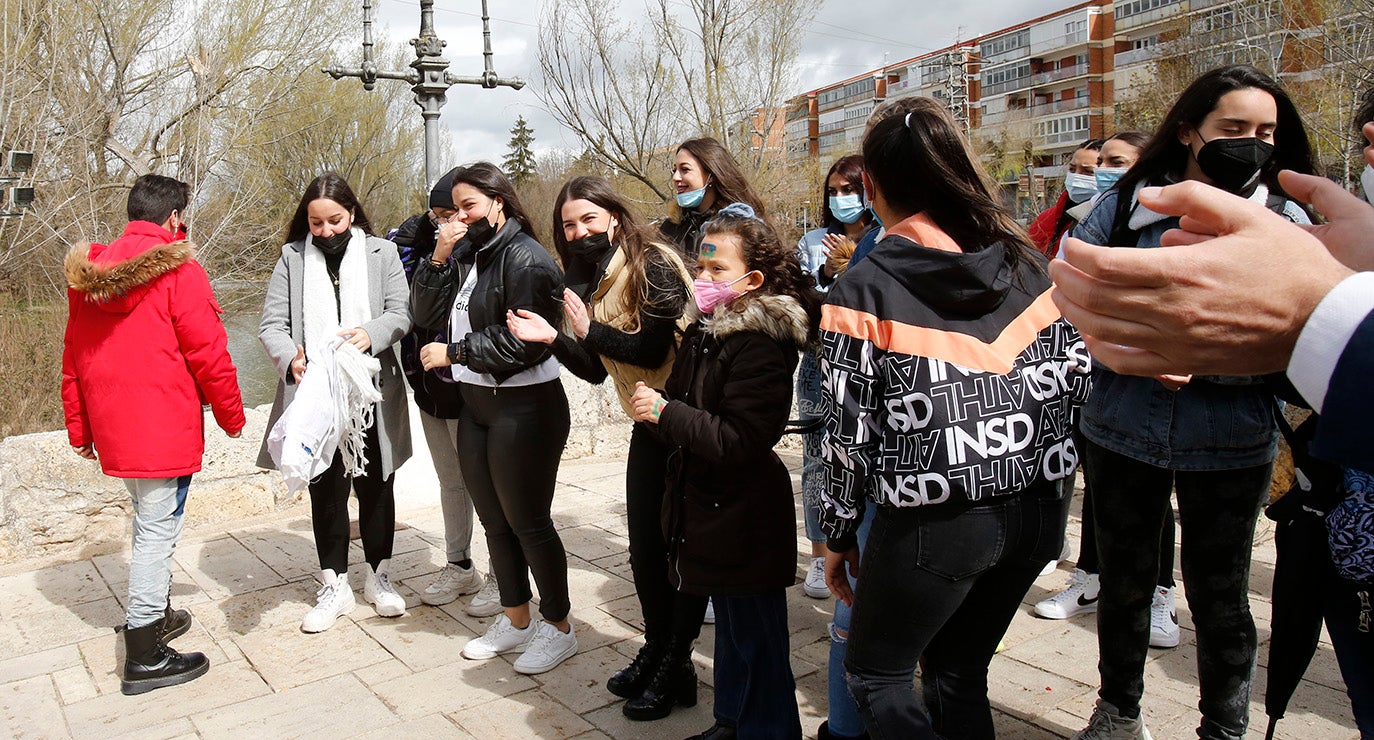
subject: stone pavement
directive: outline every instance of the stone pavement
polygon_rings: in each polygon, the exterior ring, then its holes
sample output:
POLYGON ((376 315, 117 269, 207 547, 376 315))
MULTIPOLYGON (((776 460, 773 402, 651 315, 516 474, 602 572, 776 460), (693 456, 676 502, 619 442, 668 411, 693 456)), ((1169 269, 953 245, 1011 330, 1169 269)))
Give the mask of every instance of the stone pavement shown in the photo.
MULTIPOLYGON (((14 737, 405 737, 682 738, 710 726, 712 628, 705 627, 695 657, 702 685, 701 703, 657 723, 629 723, 603 682, 638 650, 640 622, 627 562, 622 459, 565 461, 553 512, 569 555, 573 616, 581 652, 553 672, 531 678, 514 673, 510 656, 477 663, 459 657, 461 646, 490 622, 466 616, 460 601, 441 608, 420 605, 416 594, 443 564, 442 521, 427 460, 416 459, 398 473, 398 528, 393 568, 410 608, 401 619, 379 619, 360 596, 357 610, 324 634, 303 635, 298 621, 314 600, 316 568, 308 505, 301 505, 260 518, 188 531, 175 556, 174 604, 192 610, 196 625, 175 645, 209 654, 210 674, 184 686, 133 697, 120 695, 114 626, 122 622, 128 554, 113 554, 75 562, 21 564, 0 569, 0 704, 6 733, 14 737)), ((1082 728, 1092 707, 1097 675, 1093 618, 1055 622, 1033 618, 1028 606, 1064 584, 1067 565, 1034 586, 990 669, 999 738, 1063 738, 1082 728)), ((1178 600, 1184 643, 1175 650, 1150 652, 1144 712, 1156 738, 1189 738, 1196 723, 1196 677, 1193 633, 1185 599, 1178 600)), ((812 600, 795 587, 789 594, 792 657, 804 730, 812 738, 825 714, 830 600, 812 600)), ((1279 737, 1311 739, 1357 737, 1329 641, 1325 641, 1280 726, 1279 737)), ((1252 601, 1262 640, 1267 647, 1273 555, 1272 533, 1263 519, 1255 553, 1252 601)), ((1265 647, 1261 648, 1251 736, 1262 737, 1265 647)), ((487 562, 479 530, 475 559, 487 562)), ((1079 526, 1076 515, 1069 527, 1076 548, 1079 526)), ((194 484, 190 506, 214 505, 196 498, 194 484)), ((356 565, 350 575, 359 589, 362 578, 356 565)), ((353 561, 362 562, 360 545, 354 542, 353 561)), ((786 456, 795 472, 800 459, 786 456)))

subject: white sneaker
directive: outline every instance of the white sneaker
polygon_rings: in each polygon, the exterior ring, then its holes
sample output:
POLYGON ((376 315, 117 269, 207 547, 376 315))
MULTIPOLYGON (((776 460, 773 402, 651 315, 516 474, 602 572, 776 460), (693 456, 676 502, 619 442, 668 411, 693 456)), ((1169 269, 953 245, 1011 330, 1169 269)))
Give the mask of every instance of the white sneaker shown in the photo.
POLYGON ((1069 583, 1063 591, 1034 605, 1034 613, 1041 617, 1051 619, 1066 619, 1079 614, 1096 612, 1098 607, 1099 589, 1099 574, 1090 574, 1076 567, 1070 575, 1069 583))
POLYGON ((712 600, 708 599, 708 603, 706 609, 703 620, 703 624, 709 624, 714 625, 716 621, 714 606, 712 600))
POLYGON ((521 656, 514 662, 514 670, 519 673, 530 675, 543 673, 551 670, 577 652, 577 642, 570 623, 568 632, 564 633, 551 623, 540 621, 537 626, 536 633, 521 656))
POLYGON ((825 580, 825 557, 813 557, 811 565, 803 584, 804 593, 811 598, 822 599, 828 598, 831 594, 825 580))
POLYGON ((462 657, 472 660, 483 660, 493 658, 499 654, 524 651, 533 640, 538 630, 539 622, 534 620, 524 629, 515 628, 507 616, 502 614, 487 630, 482 636, 470 640, 461 651, 462 657))
POLYGON ((473 567, 465 568, 449 562, 420 594, 421 601, 425 604, 438 606, 450 603, 462 595, 478 592, 484 587, 486 580, 481 573, 473 567))
POLYGON ((308 633, 317 633, 329 629, 339 617, 351 613, 356 606, 354 594, 348 582, 347 573, 337 574, 332 569, 325 569, 320 574, 321 585, 317 592, 317 604, 304 617, 301 624, 301 631, 308 633))
POLYGON ((1153 740, 1140 715, 1132 720, 1120 716, 1114 706, 1104 700, 1099 699, 1087 727, 1073 736, 1072 740, 1153 740))
POLYGON ((1180 645, 1180 632, 1175 605, 1173 588, 1157 587, 1154 596, 1150 612, 1151 616, 1149 646, 1157 648, 1172 648, 1180 645))
POLYGON ((476 617, 488 617, 493 616, 501 612, 503 608, 500 602, 499 588, 494 575, 489 574, 484 578, 485 582, 480 590, 463 609, 468 615, 476 617))
POLYGON ((1048 562, 1041 570, 1038 577, 1045 577, 1057 570, 1059 563, 1070 558, 1072 555, 1071 547, 1068 541, 1066 540, 1061 551, 1059 558, 1048 562))
POLYGON ((365 599, 374 605, 377 615, 385 617, 399 617, 405 613, 405 599, 397 593, 390 579, 390 559, 385 559, 380 562, 375 571, 370 565, 367 566, 364 590, 365 599))

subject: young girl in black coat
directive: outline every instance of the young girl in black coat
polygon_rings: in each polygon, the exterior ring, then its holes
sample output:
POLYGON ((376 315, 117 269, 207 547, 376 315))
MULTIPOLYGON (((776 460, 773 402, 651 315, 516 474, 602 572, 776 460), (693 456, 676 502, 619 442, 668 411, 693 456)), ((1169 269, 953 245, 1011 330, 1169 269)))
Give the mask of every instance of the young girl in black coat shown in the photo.
POLYGON ((668 463, 663 522, 669 553, 670 582, 680 591, 713 597, 716 611, 714 726, 702 737, 800 738, 801 732, 790 664, 785 588, 794 584, 796 568, 796 526, 790 475, 773 449, 783 433, 791 403, 791 382, 800 351, 815 334, 819 313, 818 301, 792 250, 783 247, 775 232, 745 204, 731 204, 705 224, 694 287, 696 319, 686 331, 671 374, 662 392, 640 384, 632 398, 635 421, 647 421, 673 450, 668 463))

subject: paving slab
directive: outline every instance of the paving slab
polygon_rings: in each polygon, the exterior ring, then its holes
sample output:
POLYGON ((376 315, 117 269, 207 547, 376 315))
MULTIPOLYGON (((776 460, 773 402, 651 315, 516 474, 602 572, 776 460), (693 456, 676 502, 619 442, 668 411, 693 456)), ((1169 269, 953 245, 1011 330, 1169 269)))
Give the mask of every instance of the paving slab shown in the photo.
POLYGON ((206 738, 273 737, 348 737, 361 728, 387 726, 395 723, 397 719, 369 688, 352 675, 345 674, 244 701, 234 705, 192 715, 190 719, 197 731, 206 738))
MULTIPOLYGON (((465 614, 466 597, 439 608, 422 605, 417 595, 445 562, 442 512, 433 488, 412 470, 398 498, 398 526, 392 569, 408 613, 401 618, 381 619, 362 598, 363 571, 361 543, 352 543, 350 575, 359 607, 324 634, 299 633, 300 620, 315 602, 317 564, 307 505, 298 504, 274 513, 188 531, 174 557, 173 604, 191 609, 196 623, 176 647, 207 652, 213 665, 208 675, 188 684, 133 698, 119 694, 120 640, 112 628, 123 622, 128 552, 2 571, 0 590, 12 599, 0 603, 0 703, 11 736, 133 737, 152 738, 244 736, 485 737, 682 738, 711 726, 714 627, 704 626, 692 656, 700 683, 698 704, 653 723, 632 723, 619 712, 623 702, 604 689, 605 680, 642 647, 642 623, 628 562, 624 514, 624 459, 604 458, 563 462, 553 515, 569 554, 569 582, 580 652, 556 670, 533 678, 516 674, 512 655, 478 663, 458 657, 463 645, 494 622, 465 614)), ((1064 586, 1072 559, 1035 583, 1005 635, 1005 649, 991 664, 990 691, 999 738, 1064 738, 1084 727, 1096 694, 1096 625, 1092 614, 1061 622, 1034 618, 1031 605, 1064 586)), ((1183 644, 1173 650, 1149 651, 1143 713, 1156 738, 1189 737, 1198 722, 1195 636, 1182 586, 1178 598, 1183 644)), ((792 665, 805 737, 811 738, 827 712, 830 599, 809 599, 795 587, 787 592, 792 665)), ((1357 738, 1329 638, 1324 635, 1315 658, 1276 736, 1296 740, 1357 738)), ((1266 590, 1272 576, 1272 535, 1257 533, 1251 605, 1261 643, 1248 738, 1263 737, 1263 701, 1271 609, 1266 590)), ((479 524, 471 547, 475 563, 486 570, 486 547, 479 524)), ((1068 537, 1077 550, 1081 528, 1076 500, 1068 537)), ((810 547, 798 526, 798 578, 810 547)), ((788 452, 783 459, 795 471, 801 458, 788 452)))

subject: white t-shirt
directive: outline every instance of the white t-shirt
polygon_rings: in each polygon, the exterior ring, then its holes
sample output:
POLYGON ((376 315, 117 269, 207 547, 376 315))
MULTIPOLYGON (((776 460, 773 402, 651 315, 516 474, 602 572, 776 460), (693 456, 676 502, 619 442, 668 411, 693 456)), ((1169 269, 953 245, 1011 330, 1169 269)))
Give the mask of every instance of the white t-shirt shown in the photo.
MULTIPOLYGON (((478 373, 461 364, 453 366, 452 374, 456 381, 486 387, 509 387, 533 385, 559 379, 559 366, 557 360, 551 354, 543 362, 521 371, 499 383, 490 373, 478 373)), ((451 342, 467 337, 472 331, 468 306, 478 278, 478 271, 475 264, 460 289, 452 310, 449 325, 451 342)))

